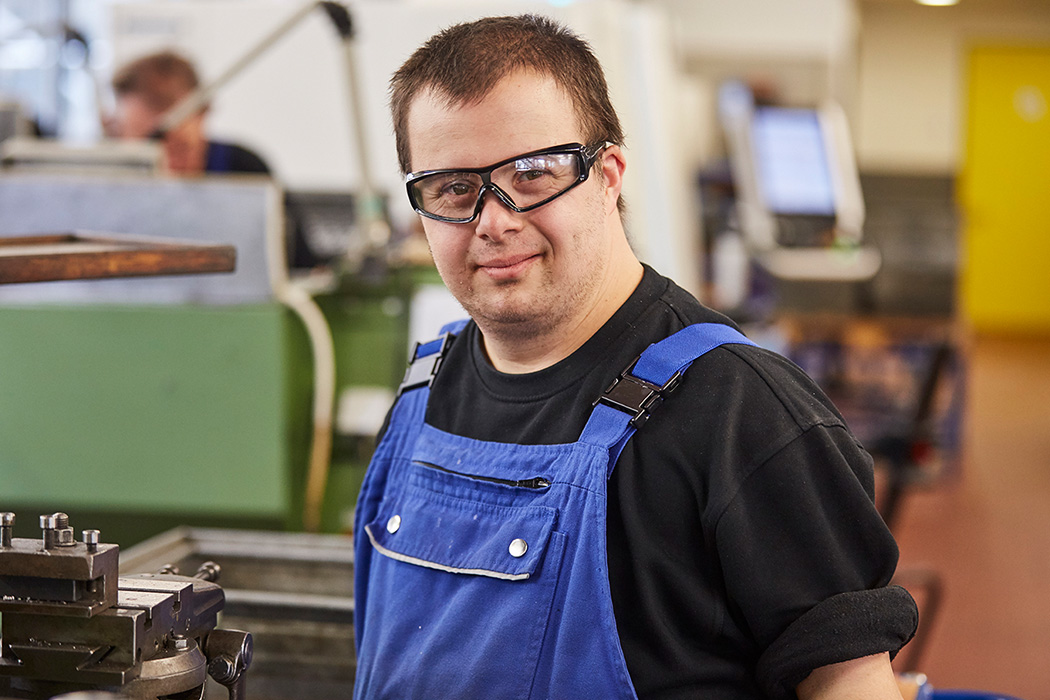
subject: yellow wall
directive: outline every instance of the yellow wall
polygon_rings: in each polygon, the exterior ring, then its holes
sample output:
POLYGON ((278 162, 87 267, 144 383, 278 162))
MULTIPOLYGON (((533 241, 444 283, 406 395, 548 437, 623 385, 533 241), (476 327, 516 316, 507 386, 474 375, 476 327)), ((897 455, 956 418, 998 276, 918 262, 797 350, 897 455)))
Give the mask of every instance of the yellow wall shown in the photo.
POLYGON ((965 217, 961 294, 963 312, 977 331, 1050 331, 1050 43, 1040 47, 991 45, 975 47, 970 54, 968 86, 966 157, 960 181, 959 196, 965 217))

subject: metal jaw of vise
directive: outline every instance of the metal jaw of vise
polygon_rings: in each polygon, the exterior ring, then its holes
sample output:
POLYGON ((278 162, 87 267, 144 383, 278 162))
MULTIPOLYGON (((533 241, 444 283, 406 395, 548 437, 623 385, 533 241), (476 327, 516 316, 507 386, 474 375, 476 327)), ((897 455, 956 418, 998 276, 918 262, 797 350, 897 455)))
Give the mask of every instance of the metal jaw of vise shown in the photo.
POLYGON ((209 561, 194 576, 183 576, 169 566, 156 573, 118 576, 118 545, 100 543, 98 530, 84 530, 82 542, 76 542, 65 513, 41 516, 42 540, 13 538, 14 513, 0 513, 0 697, 38 699, 85 690, 106 691, 137 700, 162 700, 172 697, 188 700, 203 699, 208 675, 227 688, 230 700, 245 699, 245 674, 252 660, 252 638, 248 632, 214 629, 226 598, 217 582, 219 567, 209 561))

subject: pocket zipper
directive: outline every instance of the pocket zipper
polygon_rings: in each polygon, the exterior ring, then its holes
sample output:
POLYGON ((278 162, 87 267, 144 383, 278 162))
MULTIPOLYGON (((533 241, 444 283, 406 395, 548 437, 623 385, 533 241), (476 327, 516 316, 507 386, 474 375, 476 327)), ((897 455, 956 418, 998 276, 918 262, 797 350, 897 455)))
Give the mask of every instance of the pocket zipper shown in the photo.
POLYGON ((481 481, 495 483, 515 487, 533 489, 541 489, 549 487, 552 483, 544 477, 535 477, 523 480, 513 480, 469 474, 453 470, 430 463, 417 460, 413 460, 415 464, 454 475, 481 481))

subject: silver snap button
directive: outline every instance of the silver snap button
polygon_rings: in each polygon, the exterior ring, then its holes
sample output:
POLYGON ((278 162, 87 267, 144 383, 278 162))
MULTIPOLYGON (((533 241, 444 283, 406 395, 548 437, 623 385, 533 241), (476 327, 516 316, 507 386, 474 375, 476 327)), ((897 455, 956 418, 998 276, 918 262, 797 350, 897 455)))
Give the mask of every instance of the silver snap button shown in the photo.
POLYGON ((401 519, 400 515, 394 514, 388 521, 386 525, 387 531, 392 534, 396 533, 399 529, 401 525, 401 519))
POLYGON ((509 552, 512 557, 519 558, 523 556, 527 552, 528 546, 526 542, 522 539, 518 538, 512 541, 509 546, 509 552))

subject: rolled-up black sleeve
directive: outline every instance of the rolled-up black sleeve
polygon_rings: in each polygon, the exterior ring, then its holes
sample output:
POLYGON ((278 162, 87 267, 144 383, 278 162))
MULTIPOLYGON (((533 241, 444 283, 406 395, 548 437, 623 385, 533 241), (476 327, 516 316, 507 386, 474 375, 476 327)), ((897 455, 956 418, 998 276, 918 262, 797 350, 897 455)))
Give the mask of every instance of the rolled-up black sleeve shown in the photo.
POLYGON ((902 588, 889 585, 899 557, 896 543, 872 503, 873 480, 871 459, 842 424, 833 423, 811 425, 781 444, 768 444, 768 453, 729 490, 716 527, 716 542, 733 610, 762 650, 755 669, 758 683, 771 698, 794 698, 794 687, 817 667, 884 652, 896 653, 913 635, 918 621, 914 599, 902 588))
POLYGON ((818 604, 792 623, 762 655, 756 669, 757 681, 770 698, 794 698, 794 688, 815 669, 833 662, 830 657, 842 661, 889 651, 891 656, 912 638, 917 625, 917 611, 911 595, 902 587, 892 585, 881 588, 838 594, 818 604))

